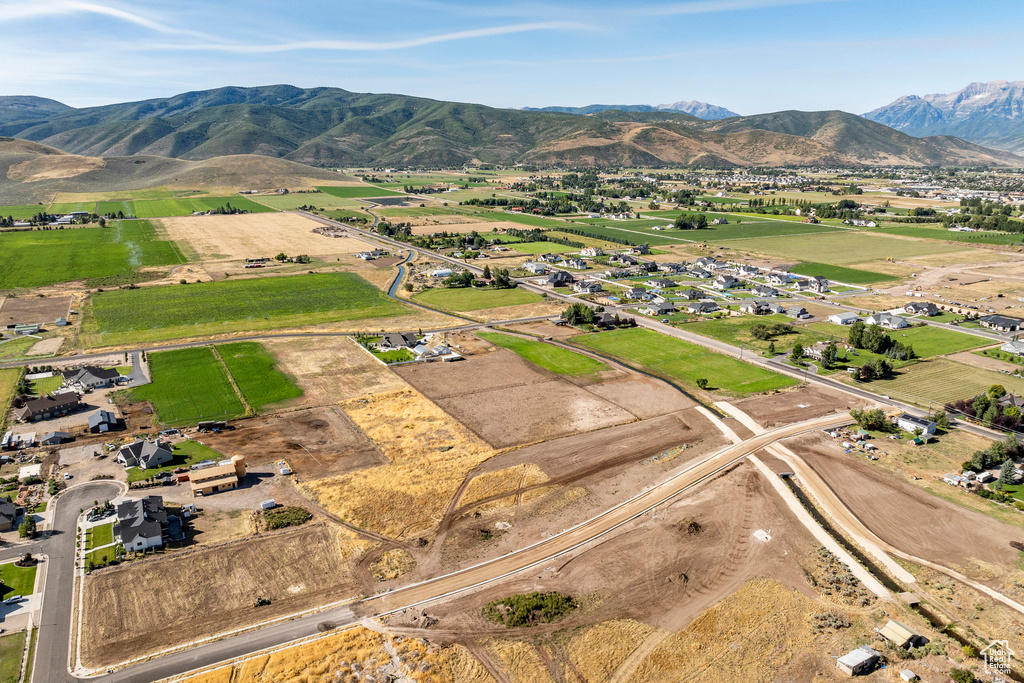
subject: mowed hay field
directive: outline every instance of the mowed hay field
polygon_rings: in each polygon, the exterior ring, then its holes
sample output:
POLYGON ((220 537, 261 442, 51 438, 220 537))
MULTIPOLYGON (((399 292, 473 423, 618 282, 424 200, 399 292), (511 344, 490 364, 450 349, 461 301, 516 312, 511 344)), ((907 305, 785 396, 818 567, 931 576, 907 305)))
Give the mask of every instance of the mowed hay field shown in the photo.
POLYGON ((252 213, 261 213, 275 210, 254 202, 245 197, 235 197, 210 197, 176 198, 134 201, 126 203, 134 215, 140 218, 151 218, 181 216, 187 216, 195 212, 205 212, 229 207, 252 213))
POLYGON ((153 353, 149 354, 150 371, 153 382, 131 390, 132 401, 151 401, 161 423, 168 425, 182 425, 203 420, 224 420, 242 416, 245 411, 211 347, 198 347, 153 353))
POLYGON ((519 288, 509 289, 481 289, 466 287, 464 288, 439 288, 427 289, 413 296, 413 300, 424 305, 451 311, 467 312, 516 305, 538 303, 544 300, 542 296, 519 288))
POLYGON ((506 334, 481 332, 477 335, 494 344, 511 351, 521 357, 554 373, 578 376, 585 376, 611 370, 608 365, 591 357, 549 344, 521 338, 506 334))
POLYGON ((181 244, 194 260, 240 259, 273 256, 282 252, 291 256, 299 254, 319 255, 356 253, 368 249, 368 243, 352 238, 330 238, 311 231, 321 224, 301 215, 286 213, 265 213, 263 214, 220 215, 172 218, 165 218, 160 221, 170 238, 181 244))
POLYGON ((305 327, 325 323, 369 319, 392 318, 410 313, 410 308, 391 299, 358 275, 349 272, 305 275, 255 278, 110 291, 94 294, 83 325, 82 341, 91 347, 288 327, 305 327))
POLYGON ((169 266, 185 263, 185 258, 174 242, 162 239, 149 221, 126 221, 113 221, 105 228, 72 228, 61 230, 41 230, 0 233, 0 289, 41 286, 80 279, 113 278, 128 282, 140 267, 169 266))
POLYGON ((430 643, 423 639, 384 634, 358 625, 312 641, 185 678, 184 683, 278 683, 285 680, 306 683, 325 681, 373 680, 381 681, 398 680, 420 683, 493 683, 492 679, 483 666, 462 645, 442 645, 430 643))
POLYGON ((84 583, 84 632, 82 658, 90 666, 99 668, 169 647, 186 644, 208 636, 352 596, 358 589, 347 564, 365 549, 365 544, 339 528, 313 524, 303 527, 191 551, 177 551, 169 555, 94 572, 84 583), (255 601, 262 596, 272 601, 270 605, 255 608, 255 601))
POLYGON ((351 400, 341 404, 345 412, 389 460, 389 464, 301 484, 302 488, 326 509, 357 526, 390 536, 402 538, 429 535, 442 518, 447 505, 469 471, 495 453, 493 449, 416 390, 403 390, 351 400))
POLYGON ((371 394, 383 393, 408 388, 407 384, 349 338, 317 338, 297 339, 268 340, 262 344, 274 356, 280 369, 286 373, 304 392, 298 403, 312 406, 333 404, 371 394))
POLYGON ((969 398, 986 391, 994 384, 1001 384, 1010 393, 1024 394, 1024 380, 997 372, 944 359, 934 359, 909 366, 900 370, 894 379, 873 381, 871 387, 873 391, 886 393, 898 399, 910 401, 924 406, 930 403, 943 404, 956 400, 969 398))
POLYGON ((355 198, 376 197, 397 196, 403 193, 370 185, 353 185, 351 186, 318 186, 317 189, 321 192, 335 197, 351 199, 355 198))
POLYGON ((21 376, 21 370, 17 368, 0 369, 0 428, 5 426, 9 418, 10 407, 14 397, 17 384, 21 376))
POLYGON ((833 265, 852 265, 884 260, 891 257, 897 260, 913 259, 920 256, 971 253, 975 250, 931 241, 898 238, 865 232, 844 230, 816 235, 812 238, 795 235, 774 237, 770 239, 738 239, 730 241, 728 246, 733 249, 754 252, 780 258, 833 265))
POLYGON ((302 395, 302 390, 277 368, 275 358, 257 342, 239 342, 230 344, 218 345, 216 349, 246 401, 254 409, 258 411, 269 405, 296 398, 302 395))
POLYGON ((680 381, 695 389, 697 378, 708 379, 708 390, 732 396, 743 396, 797 385, 800 381, 712 351, 679 339, 644 329, 625 329, 573 337, 573 342, 594 350, 608 354, 647 371, 680 381))

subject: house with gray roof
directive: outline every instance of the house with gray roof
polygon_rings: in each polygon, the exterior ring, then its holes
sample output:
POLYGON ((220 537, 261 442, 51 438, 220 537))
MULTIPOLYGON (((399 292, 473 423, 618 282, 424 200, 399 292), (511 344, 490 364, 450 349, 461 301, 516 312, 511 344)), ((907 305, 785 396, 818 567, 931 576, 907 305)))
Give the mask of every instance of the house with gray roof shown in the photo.
POLYGON ((116 460, 126 468, 137 467, 144 470, 159 467, 172 461, 173 457, 172 450, 158 439, 154 441, 146 441, 138 440, 119 449, 116 460))
POLYGON ((81 368, 61 372, 65 385, 78 385, 87 390, 113 386, 121 377, 120 373, 114 368, 102 368, 94 366, 86 366, 81 368))
POLYGON ((90 415, 88 419, 88 428, 91 433, 104 433, 116 430, 121 426, 117 417, 111 411, 99 410, 90 415))
POLYGON ((113 530, 115 538, 122 543, 126 550, 139 551, 162 546, 164 531, 168 524, 168 516, 163 507, 163 499, 159 496, 148 496, 140 500, 127 500, 116 507, 117 520, 113 530))

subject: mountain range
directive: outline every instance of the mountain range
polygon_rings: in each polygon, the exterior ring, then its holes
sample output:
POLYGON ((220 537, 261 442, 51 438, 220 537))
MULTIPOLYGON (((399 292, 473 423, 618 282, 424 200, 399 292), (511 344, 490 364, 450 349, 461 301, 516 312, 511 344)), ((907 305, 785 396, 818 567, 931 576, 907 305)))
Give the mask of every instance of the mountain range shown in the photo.
POLYGON ((0 135, 30 140, 80 156, 114 158, 139 156, 195 160, 242 154, 276 157, 314 166, 459 166, 478 163, 555 165, 748 167, 753 166, 1003 165, 1024 167, 1024 158, 945 136, 916 138, 856 115, 838 111, 816 112, 787 111, 709 121, 679 111, 601 111, 586 115, 504 109, 400 95, 355 93, 336 88, 301 89, 286 84, 251 88, 229 87, 180 94, 173 97, 77 109, 39 98, 6 97, 0 104, 0 135))
POLYGON ((670 104, 650 105, 605 105, 597 104, 577 107, 552 106, 540 108, 523 107, 523 111, 534 111, 553 112, 586 115, 611 110, 616 110, 629 112, 648 111, 672 111, 685 113, 704 120, 718 120, 738 116, 738 114, 726 108, 697 101, 681 101, 670 104))
POLYGON ((1024 154, 1024 81, 993 81, 985 83, 973 83, 954 93, 904 96, 887 105, 863 114, 866 118, 915 136, 950 135, 983 145, 1024 154))

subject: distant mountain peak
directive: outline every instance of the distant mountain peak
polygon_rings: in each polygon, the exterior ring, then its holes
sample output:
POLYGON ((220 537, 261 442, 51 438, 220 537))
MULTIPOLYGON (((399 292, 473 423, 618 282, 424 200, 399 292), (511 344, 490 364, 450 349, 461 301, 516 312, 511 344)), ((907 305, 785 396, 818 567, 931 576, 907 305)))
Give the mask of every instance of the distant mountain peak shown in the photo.
POLYGON ((537 111, 586 115, 600 113, 606 111, 640 112, 659 111, 669 111, 685 113, 704 120, 718 120, 740 115, 723 107, 694 100, 692 101, 681 101, 670 104, 661 104, 654 106, 645 104, 633 105, 612 105, 594 104, 580 107, 558 106, 552 106, 540 108, 524 107, 525 111, 537 111))
POLYGON ((718 120, 739 116, 739 114, 723 107, 694 100, 692 101, 681 101, 670 104, 661 104, 657 106, 657 110, 666 110, 687 113, 705 120, 718 120))

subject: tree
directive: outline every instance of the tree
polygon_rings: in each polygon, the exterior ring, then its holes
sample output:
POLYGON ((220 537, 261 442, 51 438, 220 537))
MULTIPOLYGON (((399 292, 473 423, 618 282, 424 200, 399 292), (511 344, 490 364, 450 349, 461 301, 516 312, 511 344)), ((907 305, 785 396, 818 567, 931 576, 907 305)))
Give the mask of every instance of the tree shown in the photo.
POLYGON ((956 683, 976 683, 976 679, 974 675, 970 670, 957 668, 952 668, 950 671, 950 678, 956 683))
POLYGON ((848 337, 848 343, 857 348, 863 348, 862 344, 865 327, 864 322, 858 321, 851 325, 850 331, 848 337))
POLYGON ((793 347, 791 354, 791 359, 794 363, 801 364, 803 363, 804 351, 804 347, 800 342, 796 342, 793 347))
POLYGON ((824 369, 831 369, 835 366, 835 362, 838 354, 837 347, 834 341, 830 341, 824 350, 821 357, 821 367, 824 369))
POLYGON ((24 538, 30 538, 34 536, 36 529, 36 525, 33 515, 26 514, 22 523, 19 527, 19 537, 24 538))
POLYGON ((695 381, 696 385, 701 389, 706 389, 709 381, 705 378, 697 378, 695 381))
POLYGON ((1000 399, 1004 397, 1007 392, 1004 386, 999 384, 996 384, 991 386, 988 390, 987 394, 990 399, 1000 399))
POLYGON ((1015 467, 1013 461, 1009 459, 1003 462, 998 480, 997 479, 1000 488, 1005 485, 1013 484, 1015 480, 1014 473, 1015 467))
POLYGON ((945 431, 949 430, 950 426, 948 414, 943 410, 937 410, 934 414, 930 416, 931 420, 936 423, 937 428, 945 431))
POLYGON ((492 279, 491 269, 490 271, 489 265, 485 265, 483 271, 482 275, 483 279, 488 280, 492 279))
POLYGON ((773 356, 777 354, 777 353, 774 341, 770 341, 767 351, 768 354, 773 356))
POLYGON ((278 261, 282 262, 286 260, 287 260, 287 255, 282 252, 277 254, 274 258, 278 261))

